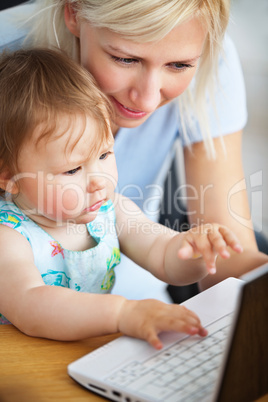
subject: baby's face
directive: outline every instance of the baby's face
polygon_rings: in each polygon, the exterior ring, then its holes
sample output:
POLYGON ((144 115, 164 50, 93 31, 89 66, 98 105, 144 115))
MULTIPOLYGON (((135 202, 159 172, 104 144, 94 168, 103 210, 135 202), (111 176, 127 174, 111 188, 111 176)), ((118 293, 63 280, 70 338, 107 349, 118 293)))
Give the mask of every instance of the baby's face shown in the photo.
POLYGON ((22 209, 35 221, 47 226, 52 227, 69 222, 80 224, 84 224, 94 220, 102 204, 109 199, 113 199, 114 192, 117 182, 117 171, 115 157, 113 151, 113 139, 112 134, 108 143, 98 145, 100 141, 96 140, 100 135, 95 122, 91 117, 78 116, 74 119, 63 114, 59 119, 55 132, 48 138, 44 138, 36 142, 43 126, 38 127, 30 140, 23 147, 20 153, 18 162, 19 174, 19 193, 15 200, 16 204, 22 209))

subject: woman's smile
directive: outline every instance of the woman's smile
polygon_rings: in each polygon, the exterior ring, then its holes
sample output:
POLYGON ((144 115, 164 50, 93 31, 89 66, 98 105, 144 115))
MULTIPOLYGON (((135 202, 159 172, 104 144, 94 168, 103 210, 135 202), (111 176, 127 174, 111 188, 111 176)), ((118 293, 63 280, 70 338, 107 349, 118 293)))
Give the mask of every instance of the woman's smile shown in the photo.
POLYGON ((117 116, 118 114, 128 119, 140 119, 146 117, 147 114, 148 116, 148 113, 139 110, 135 110, 128 107, 119 102, 113 97, 111 96, 110 98, 115 108, 117 116))

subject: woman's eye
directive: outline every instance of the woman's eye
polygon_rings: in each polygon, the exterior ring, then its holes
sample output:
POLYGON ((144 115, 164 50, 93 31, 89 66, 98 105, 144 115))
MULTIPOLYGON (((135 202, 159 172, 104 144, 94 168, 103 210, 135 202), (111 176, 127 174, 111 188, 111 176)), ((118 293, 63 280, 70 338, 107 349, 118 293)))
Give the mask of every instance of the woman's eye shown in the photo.
POLYGON ((130 65, 138 62, 138 60, 133 58, 125 58, 113 56, 111 56, 113 60, 119 63, 127 65, 130 65))
POLYGON ((112 153, 110 152, 106 152, 102 154, 99 159, 102 160, 108 159, 106 158, 112 153))
POLYGON ((65 175, 73 175, 77 173, 81 168, 82 167, 77 167, 77 168, 69 170, 69 171, 64 172, 65 175))
POLYGON ((170 63, 169 66, 174 69, 177 70, 181 71, 184 70, 191 68, 195 67, 194 66, 190 64, 187 64, 176 62, 172 63, 170 63))

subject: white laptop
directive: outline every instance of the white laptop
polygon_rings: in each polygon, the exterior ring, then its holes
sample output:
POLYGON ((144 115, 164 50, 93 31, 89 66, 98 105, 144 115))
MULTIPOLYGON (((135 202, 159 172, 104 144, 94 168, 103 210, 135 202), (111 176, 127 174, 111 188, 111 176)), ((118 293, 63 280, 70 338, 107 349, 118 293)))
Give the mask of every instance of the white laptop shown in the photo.
POLYGON ((144 341, 125 336, 120 337, 68 365, 68 374, 85 388, 110 400, 126 402, 169 402, 212 401, 245 402, 255 400, 268 392, 268 263, 252 272, 246 281, 233 278, 229 278, 183 303, 187 307, 196 312, 201 319, 203 325, 207 327, 209 335, 203 338, 170 332, 161 333, 161 339, 165 345, 161 351, 157 351, 144 341))

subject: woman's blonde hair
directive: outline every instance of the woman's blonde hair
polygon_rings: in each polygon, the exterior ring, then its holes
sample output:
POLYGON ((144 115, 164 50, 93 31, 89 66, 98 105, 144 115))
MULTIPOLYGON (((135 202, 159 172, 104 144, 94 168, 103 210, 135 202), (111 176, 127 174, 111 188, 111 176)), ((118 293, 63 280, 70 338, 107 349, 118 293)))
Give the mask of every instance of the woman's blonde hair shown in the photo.
MULTIPOLYGON (((77 63, 58 50, 37 48, 39 49, 19 50, 12 53, 4 53, 0 57, 0 173, 7 172, 11 175, 17 174, 17 163, 19 152, 26 141, 31 140, 34 131, 41 123, 42 132, 37 141, 45 137, 48 141, 60 123, 59 119, 62 114, 70 116, 70 124, 77 114, 84 116, 90 116, 96 123, 96 136, 94 144, 96 149, 88 151, 95 152, 104 144, 112 141, 112 136, 109 123, 111 110, 110 103, 104 94, 100 91, 91 75, 77 63)), ((80 138, 76 138, 70 145, 71 149, 80 138)), ((60 135, 65 133, 61 131, 60 135)))
POLYGON ((70 3, 77 14, 77 18, 85 20, 97 27, 106 28, 115 32, 127 39, 139 42, 159 41, 175 27, 196 16, 200 18, 208 32, 203 52, 195 79, 195 85, 190 87, 179 97, 180 113, 182 121, 183 134, 187 144, 190 144, 186 127, 195 115, 203 136, 208 154, 214 157, 214 148, 210 133, 206 108, 207 96, 211 97, 213 104, 213 90, 214 86, 213 77, 217 77, 217 71, 218 59, 222 44, 223 37, 227 27, 229 18, 230 0, 102 0, 36 0, 37 8, 35 14, 36 18, 30 20, 31 30, 27 38, 31 44, 39 46, 58 46, 62 49, 72 58, 79 62, 79 39, 72 35, 65 25, 64 16, 64 6, 70 3))

